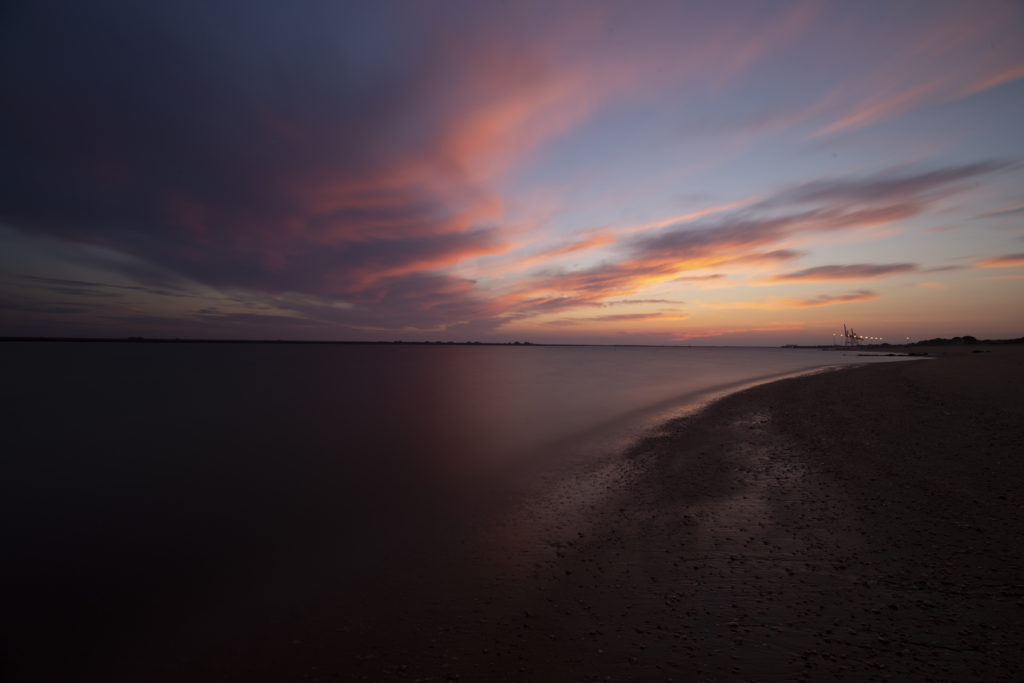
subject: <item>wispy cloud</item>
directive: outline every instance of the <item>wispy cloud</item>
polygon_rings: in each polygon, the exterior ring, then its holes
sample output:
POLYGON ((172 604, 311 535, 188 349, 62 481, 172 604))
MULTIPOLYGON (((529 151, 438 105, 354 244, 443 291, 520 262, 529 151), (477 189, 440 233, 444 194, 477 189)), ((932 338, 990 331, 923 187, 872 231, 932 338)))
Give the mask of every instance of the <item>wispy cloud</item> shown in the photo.
POLYGON ((681 312, 673 312, 669 313, 648 313, 601 315, 589 315, 584 318, 563 318, 545 321, 541 324, 548 326, 557 327, 562 326, 597 325, 608 323, 618 324, 623 323, 636 323, 678 321, 687 320, 691 315, 681 312))
POLYGON ((939 8, 921 21, 901 26, 875 48, 886 58, 878 60, 874 69, 853 79, 844 79, 842 87, 825 97, 825 102, 849 101, 846 108, 812 134, 818 136, 859 129, 880 121, 904 114, 924 106, 958 100, 1024 77, 1024 55, 1020 50, 1018 37, 1012 28, 1018 19, 1018 9, 1008 4, 987 4, 984 12, 962 5, 939 8))
POLYGON ((879 295, 874 292, 867 290, 859 290, 857 291, 840 295, 822 295, 809 299, 793 299, 785 300, 785 307, 801 308, 825 306, 848 303, 868 301, 879 298, 879 295))
POLYGON ((800 281, 856 280, 877 278, 889 275, 910 272, 917 270, 918 266, 912 263, 898 263, 894 264, 860 264, 819 266, 789 273, 779 274, 763 280, 777 283, 800 281))
POLYGON ((718 273, 713 274, 696 276, 681 276, 673 279, 676 282, 704 282, 720 280, 726 277, 724 274, 718 273))
POLYGON ((912 173, 904 172, 886 172, 860 178, 844 178, 816 181, 800 185, 779 193, 762 203, 767 205, 808 203, 815 204, 854 203, 876 205, 918 204, 928 202, 961 189, 962 183, 988 174, 1010 168, 1012 164, 1006 161, 991 160, 912 173))
POLYGON ((728 327, 706 327, 676 332, 672 334, 672 339, 678 341, 747 335, 753 333, 771 333, 803 330, 806 326, 803 322, 787 321, 755 326, 743 325, 728 327))
MULTIPOLYGON (((895 158, 874 159, 825 179, 820 165, 800 171, 803 136, 859 130, 931 103, 953 101, 1023 77, 1019 9, 1009 6, 912 8, 890 15, 880 31, 876 7, 846 9, 811 0, 724 8, 715 3, 654 3, 643 7, 571 0, 538 10, 530 3, 460 3, 396 12, 390 3, 260 4, 243 13, 176 3, 62 3, 58 12, 27 2, 0 31, 5 104, 0 110, 0 141, 8 171, 0 185, 0 220, 26 242, 45 238, 81 253, 61 260, 52 244, 23 271, 34 274, 8 302, 44 310, 155 326, 174 321, 215 330, 273 328, 377 334, 485 330, 551 316, 588 318, 607 327, 669 316, 678 291, 754 284, 869 279, 914 270, 910 262, 799 268, 823 241, 867 239, 878 226, 895 227, 946 208, 964 189, 1014 167, 998 160, 922 169, 895 158), (724 164, 735 140, 716 135, 705 173, 688 177, 694 139, 689 119, 713 120, 720 130, 794 132, 794 162, 782 176, 752 163, 734 176, 724 164), (606 315, 608 306, 650 306, 649 318, 606 315), (757 183, 756 173, 793 180, 783 189, 757 183), (811 58, 824 40, 829 59, 811 58), (86 257, 83 244, 105 253, 86 257)), ((812 307, 863 299, 865 291, 833 297, 775 300, 775 307, 812 307)), ((1006 199, 1003 210, 950 212, 950 216, 1013 217, 1022 209, 1006 199)), ((980 262, 985 268, 1015 265, 1010 255, 980 262)), ((875 260, 914 260, 919 257, 890 255, 875 260)))
POLYGON ((638 305, 661 304, 672 304, 681 305, 686 302, 680 300, 660 299, 624 299, 622 300, 613 300, 605 301, 603 305, 638 305))
MULTIPOLYGON (((205 285, 278 294, 294 292, 346 302, 352 324, 440 324, 439 310, 449 311, 451 324, 462 324, 462 316, 494 310, 470 280, 447 278, 443 271, 471 259, 505 253, 518 246, 503 227, 505 202, 493 182, 555 137, 566 134, 615 101, 652 96, 668 80, 705 78, 704 64, 717 64, 712 80, 727 82, 755 66, 760 56, 783 45, 806 29, 815 14, 807 5, 737 17, 693 10, 681 25, 676 8, 664 7, 638 13, 590 3, 548 8, 543 18, 515 6, 476 6, 420 13, 415 30, 394 23, 385 7, 356 10, 344 4, 270 11, 276 22, 212 11, 204 15, 204 31, 193 31, 194 14, 185 6, 136 6, 113 8, 70 4, 66 19, 80 29, 55 37, 46 13, 26 9, 21 33, 7 42, 36 72, 14 75, 2 120, 7 161, 23 170, 4 184, 2 217, 21 229, 107 246, 205 285), (371 60, 359 51, 368 32, 389 49, 371 60), (37 59, 57 37, 72 60, 37 59), (88 97, 66 98, 84 82, 92 83, 88 97), (621 42, 606 41, 608 25, 616 25, 621 42)), ((537 264, 606 245, 612 237, 597 235, 538 252, 537 264)))
POLYGON ((811 308, 868 301, 880 298, 878 294, 869 290, 858 290, 853 292, 837 295, 824 294, 809 298, 800 299, 796 298, 777 298, 773 297, 758 300, 746 301, 710 303, 703 305, 715 309, 744 309, 777 310, 811 308))
POLYGON ((984 212, 974 217, 977 218, 996 218, 1001 217, 1016 216, 1024 214, 1024 204, 1019 204, 1001 209, 984 212))
MULTIPOLYGON (((961 183, 1003 169, 1006 165, 997 161, 913 173, 879 174, 866 178, 819 181, 785 189, 742 209, 625 237, 614 249, 625 256, 620 260, 578 270, 553 270, 536 274, 527 280, 528 286, 504 299, 507 306, 519 316, 598 304, 606 299, 631 295, 656 285, 689 277, 717 279, 706 275, 687 275, 691 272, 763 262, 782 262, 800 257, 804 252, 778 246, 797 235, 811 235, 869 228, 916 216, 928 210, 933 204, 959 190, 961 183)), ((804 279, 849 279, 855 276, 870 277, 913 270, 915 264, 888 264, 884 273, 864 264, 843 272, 840 266, 822 270, 807 269, 804 279)), ((797 308, 819 306, 876 298, 875 293, 863 291, 849 295, 808 300, 776 300, 747 307, 797 308)))
POLYGON ((1013 254, 1007 254, 993 257, 979 261, 976 265, 983 268, 992 268, 1013 267, 1024 266, 1024 253, 1017 253, 1013 254))

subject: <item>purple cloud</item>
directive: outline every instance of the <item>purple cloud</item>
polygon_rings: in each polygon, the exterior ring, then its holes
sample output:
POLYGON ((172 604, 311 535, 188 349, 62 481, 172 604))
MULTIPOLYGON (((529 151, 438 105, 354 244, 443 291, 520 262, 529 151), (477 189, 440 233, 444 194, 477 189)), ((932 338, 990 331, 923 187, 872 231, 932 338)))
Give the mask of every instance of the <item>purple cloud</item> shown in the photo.
POLYGON ((784 274, 780 274, 768 279, 769 282, 815 281, 830 280, 863 279, 877 278, 888 275, 916 271, 918 268, 916 264, 908 263, 897 263, 895 264, 867 264, 833 265, 820 266, 784 274))

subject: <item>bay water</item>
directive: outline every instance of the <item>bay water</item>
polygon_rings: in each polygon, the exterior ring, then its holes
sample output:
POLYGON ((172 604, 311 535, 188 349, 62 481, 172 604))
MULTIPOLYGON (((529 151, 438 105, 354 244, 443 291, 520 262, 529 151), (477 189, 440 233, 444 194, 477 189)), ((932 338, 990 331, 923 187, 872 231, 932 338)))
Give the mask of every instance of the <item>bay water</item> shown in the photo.
POLYGON ((584 462, 613 461, 634 441, 666 421, 727 392, 772 379, 831 366, 890 360, 815 349, 681 347, 630 347, 23 342, 0 344, 3 386, 2 533, 7 553, 9 646, 28 652, 41 642, 82 643, 81 653, 121 646, 139 650, 138 634, 198 634, 208 648, 226 623, 253 625, 302 615, 311 603, 344 596, 401 569, 479 516, 500 514, 501 483, 584 462))

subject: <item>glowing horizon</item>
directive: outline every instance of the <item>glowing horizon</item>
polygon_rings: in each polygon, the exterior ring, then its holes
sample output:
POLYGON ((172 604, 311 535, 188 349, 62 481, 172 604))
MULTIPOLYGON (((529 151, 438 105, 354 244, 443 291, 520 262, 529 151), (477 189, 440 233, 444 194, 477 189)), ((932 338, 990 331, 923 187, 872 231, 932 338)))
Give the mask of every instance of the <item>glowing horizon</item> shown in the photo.
POLYGON ((866 335, 896 341, 946 336, 1001 338, 1024 336, 1024 141, 1019 124, 1024 107, 1024 8, 1010 2, 808 3, 448 3, 323 3, 295 9, 271 2, 163 6, 110 2, 14 8, 3 25, 0 67, 9 102, 0 113, 6 175, 0 194, 0 335, 117 336, 236 338, 742 344, 825 343, 845 322, 866 335))

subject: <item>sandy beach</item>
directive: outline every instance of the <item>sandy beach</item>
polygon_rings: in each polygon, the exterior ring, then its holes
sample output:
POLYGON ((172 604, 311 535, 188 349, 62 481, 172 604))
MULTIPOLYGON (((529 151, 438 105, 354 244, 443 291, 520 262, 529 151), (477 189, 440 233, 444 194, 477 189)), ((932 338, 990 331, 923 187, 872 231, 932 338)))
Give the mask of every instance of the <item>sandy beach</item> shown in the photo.
POLYGON ((620 680, 1014 680, 1024 674, 1024 574, 1024 486, 1024 349, 1017 347, 934 349, 931 360, 860 367, 780 381, 731 395, 636 446, 614 470, 578 472, 576 484, 602 489, 582 511, 572 481, 538 496, 519 522, 505 519, 459 551, 448 549, 416 569, 381 579, 381 590, 345 606, 326 606, 323 615, 275 641, 219 653, 200 667, 208 680, 620 680))

